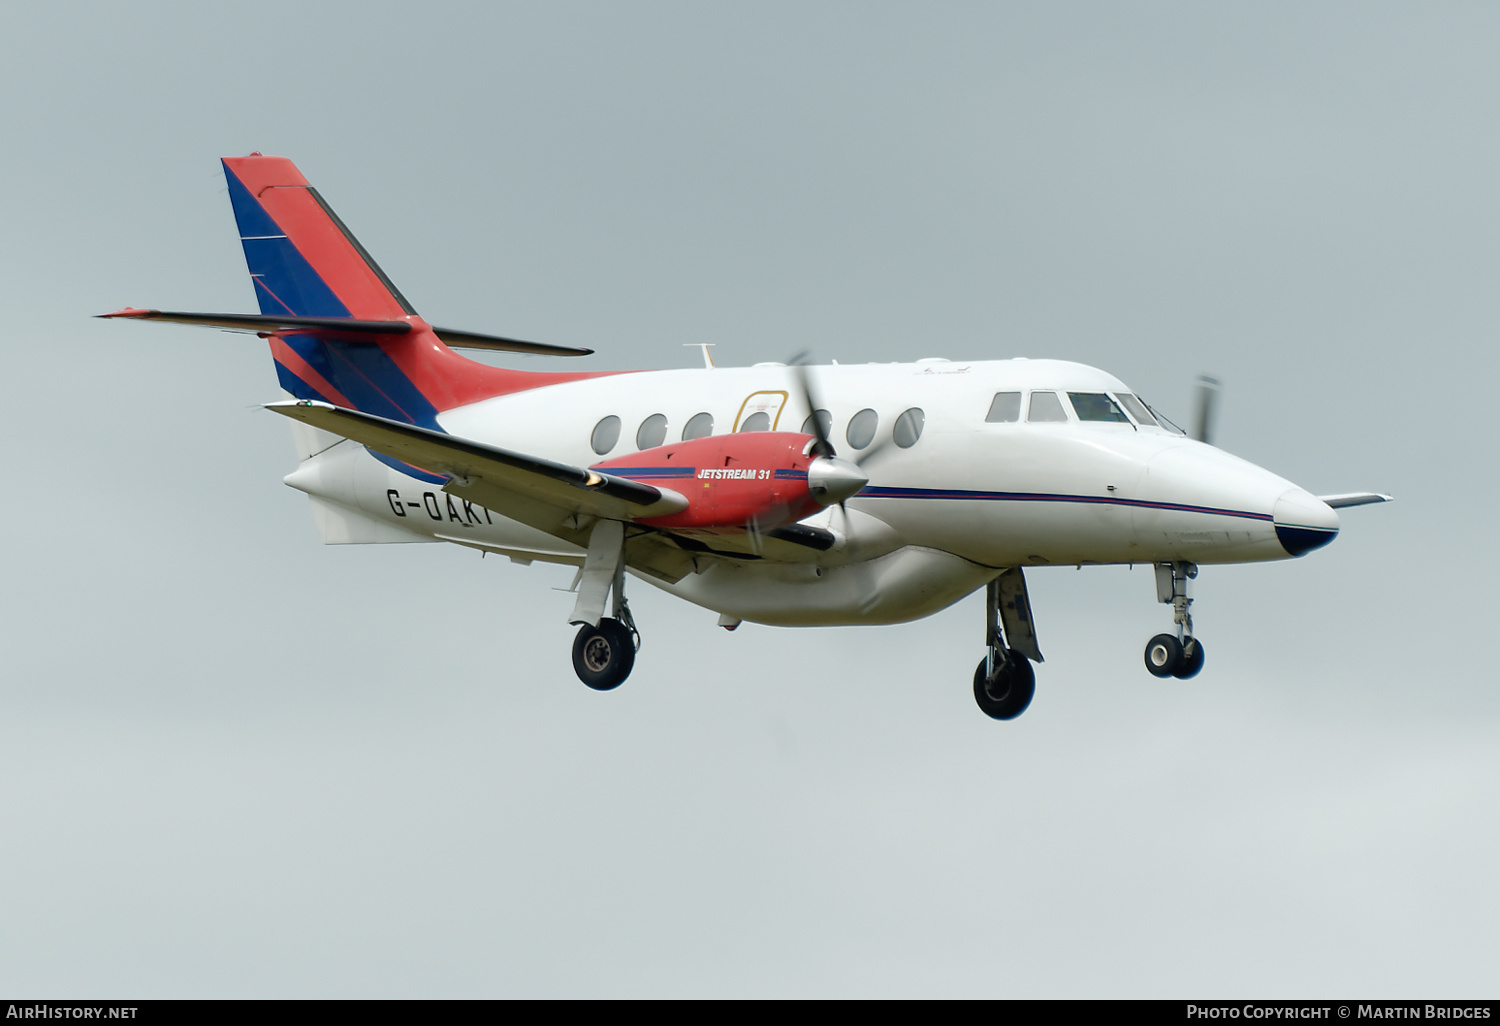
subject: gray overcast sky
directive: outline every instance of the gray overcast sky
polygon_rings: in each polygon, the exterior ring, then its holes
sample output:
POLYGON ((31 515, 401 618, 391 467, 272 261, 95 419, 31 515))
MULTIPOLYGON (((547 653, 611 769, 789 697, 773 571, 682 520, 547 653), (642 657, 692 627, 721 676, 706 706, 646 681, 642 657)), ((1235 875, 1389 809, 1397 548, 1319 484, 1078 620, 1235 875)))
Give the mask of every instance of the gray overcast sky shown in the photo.
POLYGON ((232 8, 188 3, 8 5, 0 86, 8 467, 0 628, 0 993, 72 996, 1494 996, 1500 959, 1500 698, 1494 685, 1495 460, 1490 447, 1500 251, 1500 10, 1490 4, 426 4, 295 4, 232 8), (236 335, 88 320, 120 305, 253 311, 217 157, 256 149, 293 157, 422 313, 441 324, 596 348, 590 368, 690 366, 684 343, 714 342, 720 364, 750 364, 810 348, 825 361, 1058 356, 1102 366, 1182 416, 1200 370, 1226 380, 1219 444, 1319 492, 1388 489, 1396 505, 1347 512, 1338 542, 1296 563, 1205 569, 1194 610, 1209 662, 1198 681, 1159 683, 1140 667, 1143 641, 1171 622, 1146 570, 1062 569, 1030 575, 1045 662, 1032 710, 1011 725, 987 721, 968 692, 982 645, 982 598, 894 629, 718 631, 712 614, 634 586, 646 646, 626 687, 596 696, 572 677, 566 569, 513 565, 435 546, 321 547, 303 497, 279 484, 295 463, 285 424, 254 406, 279 395, 264 346, 236 335))

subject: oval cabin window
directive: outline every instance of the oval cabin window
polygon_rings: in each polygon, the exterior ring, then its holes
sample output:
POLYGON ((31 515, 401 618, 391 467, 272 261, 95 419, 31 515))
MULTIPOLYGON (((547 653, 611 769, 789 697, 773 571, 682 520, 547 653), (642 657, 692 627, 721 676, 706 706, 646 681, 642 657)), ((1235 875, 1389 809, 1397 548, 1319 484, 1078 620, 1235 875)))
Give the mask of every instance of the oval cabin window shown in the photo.
POLYGON ((857 450, 861 450, 869 446, 873 440, 878 424, 878 416, 874 410, 867 408, 856 413, 851 419, 847 428, 846 437, 850 445, 857 450))
POLYGON ((639 427, 636 438, 637 447, 642 450, 658 447, 664 443, 668 424, 666 416, 658 413, 646 418, 639 427))
POLYGON ((684 441, 712 435, 714 423, 711 413, 703 412, 692 417, 685 426, 681 437, 684 441))
POLYGON ((599 421, 592 433, 591 444, 594 451, 601 456, 605 455, 613 449, 618 441, 621 427, 621 422, 619 416, 609 415, 599 421))
POLYGON ((925 422, 925 415, 923 410, 919 408, 910 408, 901 414, 895 423, 893 430, 893 439, 900 448, 909 448, 917 442, 921 435, 925 422))

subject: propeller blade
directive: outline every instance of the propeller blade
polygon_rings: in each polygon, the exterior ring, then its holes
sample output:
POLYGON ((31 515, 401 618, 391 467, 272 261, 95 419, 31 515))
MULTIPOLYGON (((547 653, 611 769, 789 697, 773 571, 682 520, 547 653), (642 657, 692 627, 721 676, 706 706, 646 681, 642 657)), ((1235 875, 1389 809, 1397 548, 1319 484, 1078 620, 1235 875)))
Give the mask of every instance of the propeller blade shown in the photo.
POLYGON ((875 456, 889 449, 893 442, 893 435, 887 435, 874 442, 864 450, 852 458, 852 462, 863 469, 866 462, 875 456))
POLYGON ((1212 444, 1214 414, 1221 383, 1217 378, 1201 374, 1197 380, 1196 412, 1192 437, 1201 442, 1212 444))
POLYGON ((808 353, 804 351, 793 357, 789 362, 798 387, 809 410, 812 430, 816 440, 810 454, 818 456, 832 457, 836 454, 828 434, 828 425, 819 414, 819 406, 815 396, 810 373, 807 366, 808 353))

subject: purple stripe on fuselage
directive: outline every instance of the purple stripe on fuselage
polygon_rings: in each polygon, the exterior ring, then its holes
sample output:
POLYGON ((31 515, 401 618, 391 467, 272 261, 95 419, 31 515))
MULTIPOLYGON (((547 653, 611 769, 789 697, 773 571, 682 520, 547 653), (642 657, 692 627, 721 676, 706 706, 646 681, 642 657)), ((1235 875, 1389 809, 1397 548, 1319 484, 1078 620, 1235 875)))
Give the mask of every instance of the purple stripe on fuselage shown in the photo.
POLYGON ((1110 497, 1044 493, 999 492, 939 489, 885 487, 866 487, 858 493, 858 497, 921 499, 938 499, 971 501, 1045 502, 1112 505, 1216 515, 1266 521, 1272 521, 1272 514, 1184 504, 1110 497))

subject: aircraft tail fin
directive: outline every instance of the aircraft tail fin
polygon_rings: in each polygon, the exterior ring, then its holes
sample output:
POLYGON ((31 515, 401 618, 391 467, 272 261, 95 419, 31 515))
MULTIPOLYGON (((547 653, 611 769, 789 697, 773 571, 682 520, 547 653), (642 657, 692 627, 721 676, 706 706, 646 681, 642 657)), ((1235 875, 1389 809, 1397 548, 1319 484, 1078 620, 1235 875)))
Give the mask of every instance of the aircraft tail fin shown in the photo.
POLYGON ((193 313, 127 307, 103 317, 203 325, 259 334, 268 340, 281 386, 298 399, 319 401, 438 431, 438 412, 497 396, 598 374, 521 372, 477 363, 456 353, 449 345, 539 355, 579 356, 592 351, 432 327, 424 321, 290 159, 253 153, 245 157, 222 157, 226 183, 261 314, 193 313))
POLYGON ((334 212, 289 159, 256 154, 221 159, 239 232, 262 314, 284 316, 394 320, 417 313, 334 212))

